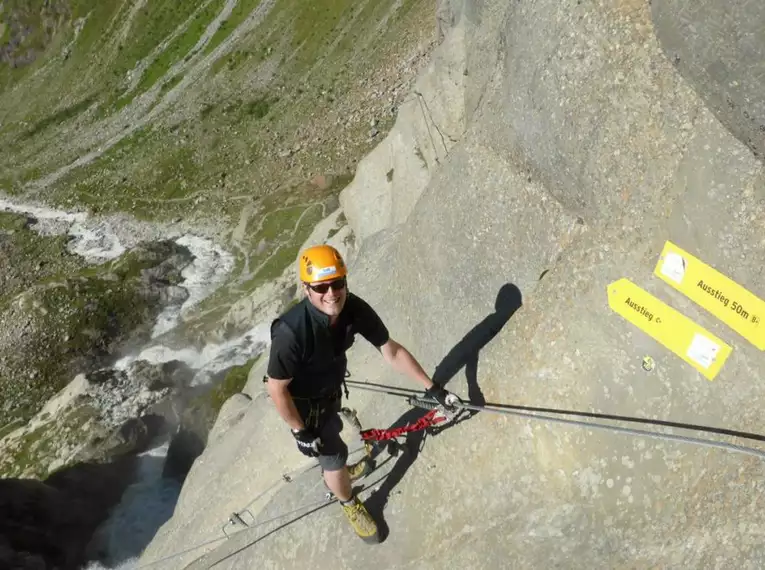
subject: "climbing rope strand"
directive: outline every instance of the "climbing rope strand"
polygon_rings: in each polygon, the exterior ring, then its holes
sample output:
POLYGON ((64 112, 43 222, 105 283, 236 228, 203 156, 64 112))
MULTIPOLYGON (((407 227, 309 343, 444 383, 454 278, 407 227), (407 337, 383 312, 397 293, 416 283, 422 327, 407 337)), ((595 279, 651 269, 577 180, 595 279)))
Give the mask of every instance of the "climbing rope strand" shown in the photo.
MULTIPOLYGON (((718 433, 757 440, 765 442, 765 436, 744 432, 658 420, 624 417, 611 415, 528 407, 505 405, 479 405, 463 403, 454 407, 479 412, 489 412, 570 425, 606 430, 633 435, 686 443, 738 452, 755 456, 765 459, 765 451, 732 443, 694 437, 638 429, 537 414, 536 410, 543 410, 549 413, 595 417, 630 422, 648 423, 670 427, 718 433)), ((422 393, 412 390, 369 383, 353 382, 352 385, 360 389, 374 391, 408 399, 416 405, 419 401, 427 406, 434 404, 434 399, 414 395, 422 393)))
MULTIPOLYGON (((261 492, 239 511, 240 512, 246 511, 248 509, 256 502, 281 483, 286 482, 288 483, 297 476, 302 475, 320 466, 317 460, 313 460, 309 465, 300 467, 290 472, 283 474, 281 478, 277 480, 270 486, 261 492)), ((349 451, 349 457, 360 451, 365 451, 365 446, 360 446, 349 451)))
MULTIPOLYGON (((555 415, 568 415, 591 418, 612 420, 631 423, 649 424, 695 431, 699 431, 765 442, 765 435, 723 428, 648 418, 640 418, 593 412, 588 412, 541 407, 504 404, 487 404, 476 409, 487 411, 491 410, 500 413, 505 410, 514 410, 522 412, 537 412, 555 415)), ((418 400, 425 402, 431 401, 423 396, 421 392, 395 387, 390 387, 378 384, 354 382, 355 387, 405 397, 416 395, 418 400)))
POLYGON ((301 475, 319 466, 318 461, 313 461, 307 466, 302 466, 297 468, 290 472, 283 474, 281 478, 277 480, 270 486, 261 492, 238 512, 242 512, 248 509, 256 502, 281 483, 285 482, 289 482, 296 476, 301 475))
MULTIPOLYGON (((289 521, 284 523, 278 527, 269 531, 234 551, 224 556, 220 559, 210 564, 207 568, 210 569, 224 561, 260 542, 277 531, 296 521, 317 511, 333 503, 338 502, 336 497, 323 504, 317 503, 313 505, 320 505, 307 511, 299 516, 289 521)), ((367 488, 374 488, 389 476, 389 474, 384 474, 375 481, 367 485, 367 488)), ((194 564, 204 557, 204 555, 199 557, 190 564, 194 564)), ((188 564, 187 569, 191 566, 188 564)))
MULTIPOLYGON (((293 523, 337 501, 337 498, 332 500, 314 503, 311 509, 303 513, 299 516, 278 526, 232 552, 213 562, 206 568, 208 570, 229 559, 263 540, 276 532, 293 523)), ((204 557, 201 556, 190 564, 194 564, 204 557)), ((191 565, 187 565, 187 569, 191 565)))
MULTIPOLYGON (((285 474, 266 489, 262 491, 243 508, 238 511, 240 513, 247 510, 258 500, 281 483, 285 482, 289 482, 296 476, 300 475, 313 469, 319 465, 317 461, 313 461, 310 465, 299 467, 285 474)), ((223 536, 200 543, 187 549, 137 567, 135 570, 142 570, 168 560, 173 559, 198 549, 227 539, 227 536, 223 536)), ((246 528, 241 530, 232 532, 229 537, 248 529, 263 525, 293 513, 297 511, 292 511, 246 528)), ((298 510, 315 506, 312 504, 296 509, 298 510)), ((357 452, 362 447, 350 453, 357 452)))
POLYGON ((708 439, 650 431, 577 420, 535 414, 527 412, 466 404, 459 404, 455 407, 471 410, 511 415, 532 419, 537 419, 545 421, 613 431, 626 434, 648 437, 671 441, 676 441, 739 452, 759 457, 765 460, 765 451, 745 446, 708 439))
POLYGON ((224 536, 201 543, 179 552, 174 553, 159 559, 147 563, 136 567, 135 570, 142 570, 157 565, 157 564, 171 560, 198 549, 227 539, 224 536))
MULTIPOLYGON (((317 502, 302 506, 295 510, 285 513, 264 521, 234 532, 227 536, 220 537, 203 542, 182 551, 172 554, 160 559, 136 567, 135 570, 141 570, 178 557, 208 545, 223 541, 241 532, 270 523, 295 513, 301 510, 314 507, 314 506, 328 501, 324 500, 317 502)), ((314 469, 319 466, 318 461, 314 460, 308 465, 299 467, 283 475, 265 490, 261 492, 244 507, 238 513, 246 511, 258 500, 281 483, 286 482, 290 482, 295 477, 314 469)), ((349 456, 361 451, 365 451, 365 446, 361 446, 349 451, 349 456)))
POLYGON ((423 395, 423 390, 415 390, 401 387, 391 386, 370 382, 365 382, 346 380, 347 384, 363 389, 403 396, 416 395, 423 395))
MULTIPOLYGON (((198 549, 222 541, 224 541, 240 533, 254 529, 279 520, 297 513, 306 509, 310 509, 320 504, 329 503, 335 501, 336 499, 327 500, 327 499, 314 502, 280 514, 271 518, 246 527, 242 529, 232 532, 227 536, 221 537, 203 542, 186 549, 136 567, 136 570, 142 570, 153 566, 157 564, 171 560, 198 549)), ((190 563, 191 565, 206 555, 204 554, 199 557, 190 563)))

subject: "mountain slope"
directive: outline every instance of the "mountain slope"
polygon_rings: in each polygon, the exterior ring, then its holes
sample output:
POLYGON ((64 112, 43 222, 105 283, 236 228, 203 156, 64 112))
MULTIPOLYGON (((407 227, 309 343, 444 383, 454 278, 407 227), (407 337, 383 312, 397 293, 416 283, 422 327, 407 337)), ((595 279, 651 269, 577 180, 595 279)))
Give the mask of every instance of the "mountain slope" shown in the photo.
POLYGON ((4 25, 4 50, 25 61, 25 65, 0 64, 0 145, 9 151, 0 156, 0 191, 24 201, 39 201, 60 207, 84 209, 101 216, 119 212, 212 237, 238 256, 232 285, 202 307, 202 330, 211 331, 233 302, 274 278, 288 264, 314 224, 336 206, 336 196, 353 174, 356 162, 389 129, 409 83, 433 44, 432 0, 387 0, 383 2, 331 0, 307 3, 290 0, 215 0, 181 4, 164 0, 134 0, 110 3, 74 0, 52 4, 5 2, 0 18, 4 25), (33 35, 12 31, 20 18, 33 35), (51 28, 51 10, 60 12, 51 28), (289 234, 278 230, 285 227, 297 228, 289 234), (50 28, 43 42, 36 37, 50 28), (270 215, 278 231, 266 219, 270 215))

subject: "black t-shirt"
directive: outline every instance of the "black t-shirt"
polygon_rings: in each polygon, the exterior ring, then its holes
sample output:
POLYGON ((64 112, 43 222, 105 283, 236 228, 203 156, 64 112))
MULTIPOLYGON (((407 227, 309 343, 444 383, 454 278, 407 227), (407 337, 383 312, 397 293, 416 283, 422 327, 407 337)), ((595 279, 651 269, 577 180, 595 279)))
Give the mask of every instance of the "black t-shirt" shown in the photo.
POLYGON ((312 355, 304 356, 304 346, 308 345, 317 350, 331 350, 335 359, 340 358, 344 361, 344 353, 353 343, 353 338, 357 332, 374 346, 379 347, 385 344, 389 339, 389 332, 382 320, 373 308, 365 301, 352 293, 348 293, 345 305, 334 325, 329 326, 329 317, 317 309, 306 298, 290 310, 307 315, 311 322, 311 327, 303 326, 297 334, 283 323, 277 323, 272 332, 272 341, 267 373, 270 378, 287 380, 301 376, 301 372, 307 372, 306 361, 312 355), (313 335, 313 339, 301 339, 300 335, 313 335), (321 343, 317 337, 322 337, 325 342, 321 343))

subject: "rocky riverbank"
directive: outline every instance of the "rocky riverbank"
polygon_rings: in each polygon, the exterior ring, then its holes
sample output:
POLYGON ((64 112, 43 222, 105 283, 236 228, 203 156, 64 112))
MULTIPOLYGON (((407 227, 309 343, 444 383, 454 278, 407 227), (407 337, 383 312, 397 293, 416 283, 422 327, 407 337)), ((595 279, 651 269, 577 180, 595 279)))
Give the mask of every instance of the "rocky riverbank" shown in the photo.
POLYGON ((0 544, 0 566, 27 568, 49 567, 74 568, 88 560, 114 561, 113 531, 119 533, 120 523, 108 517, 124 492, 132 486, 175 490, 205 446, 208 432, 224 400, 242 388, 251 365, 266 345, 261 327, 220 342, 201 346, 184 344, 174 332, 186 314, 223 282, 231 269, 231 257, 206 238, 135 227, 36 206, 11 204, 15 212, 0 212, 0 259, 4 288, 0 303, 0 384, 4 427, 0 436, 0 504, 4 509, 3 525, 13 529, 0 544), (106 480, 109 489, 100 490, 103 481, 93 481, 94 495, 82 494, 91 476, 106 480), (163 443, 166 451, 158 455, 151 448, 163 443), (137 481, 153 475, 157 481, 137 481))

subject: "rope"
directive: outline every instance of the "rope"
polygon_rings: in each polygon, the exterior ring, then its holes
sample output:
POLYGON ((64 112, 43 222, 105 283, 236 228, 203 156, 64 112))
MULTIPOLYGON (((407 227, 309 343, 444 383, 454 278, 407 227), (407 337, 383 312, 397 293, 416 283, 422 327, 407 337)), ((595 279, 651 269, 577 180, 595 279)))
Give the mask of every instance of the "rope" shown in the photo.
MULTIPOLYGON (((220 559, 210 564, 209 569, 253 546, 278 531, 290 524, 323 508, 331 504, 338 502, 337 498, 334 498, 321 505, 316 507, 285 523, 256 538, 252 541, 246 544, 234 551, 224 556, 220 559)), ((389 476, 389 474, 383 475, 373 482, 366 485, 367 489, 376 487, 380 483, 389 476)), ((203 558, 204 554, 191 563, 193 564, 197 562, 203 558)), ((319 505, 318 502, 313 505, 319 505)))
MULTIPOLYGON (((455 408, 475 411, 501 414, 583 427, 607 430, 625 434, 693 444, 743 453, 759 457, 765 460, 765 451, 754 448, 714 440, 638 429, 537 414, 532 412, 543 412, 564 415, 574 415, 631 422, 644 423, 724 434, 761 441, 765 441, 765 436, 758 434, 718 428, 643 418, 635 418, 604 414, 561 410, 549 408, 534 408, 522 406, 493 404, 479 405, 463 403, 454 405, 455 408)), ((434 399, 417 395, 423 392, 378 384, 349 381, 351 385, 360 389, 379 392, 398 397, 408 398, 412 404, 423 403, 428 406, 433 403, 434 399)))
POLYGON ((166 562, 200 548, 206 546, 225 540, 228 538, 224 536, 198 544, 187 549, 150 562, 143 565, 137 566, 135 570, 141 570, 153 566, 162 562, 166 562))
POLYGON ((360 432, 361 439, 365 441, 383 441, 396 438, 407 433, 420 431, 447 420, 442 416, 437 416, 439 409, 432 409, 413 423, 408 424, 402 427, 386 429, 370 429, 360 432))
MULTIPOLYGON (((183 555, 203 547, 223 541, 242 532, 270 523, 295 513, 306 508, 310 508, 322 503, 330 504, 336 499, 331 499, 305 505, 289 512, 283 513, 265 521, 260 522, 232 532, 227 536, 220 537, 202 542, 186 549, 136 567, 135 570, 142 570, 163 562, 177 558, 183 555)), ((292 471, 284 474, 269 487, 262 491, 243 508, 238 511, 240 513, 249 509, 249 507, 275 487, 284 482, 290 483, 294 477, 301 475, 319 466, 318 461, 313 461, 310 465, 299 467, 292 471)), ((364 451, 366 447, 362 446, 349 451, 349 457, 360 451, 364 451)), ((201 558, 204 554, 192 562, 192 564, 201 558)))
POLYGON ((749 447, 707 439, 657 432, 583 421, 535 414, 519 411, 486 406, 479 406, 467 404, 457 404, 457 407, 464 409, 489 412, 542 420, 557 423, 608 430, 630 435, 642 436, 671 441, 676 441, 729 450, 756 456, 765 459, 765 451, 749 447))
MULTIPOLYGON (((197 544, 186 549, 136 567, 135 570, 142 570, 163 562, 173 559, 208 545, 223 541, 241 532, 264 525, 294 513, 300 510, 314 506, 319 503, 314 503, 304 506, 292 511, 278 515, 268 520, 232 532, 227 536, 220 537, 197 544)), ((318 462, 314 462, 310 465, 300 467, 283 475, 270 486, 262 491, 243 508, 238 511, 240 513, 249 509, 249 507, 271 490, 283 482, 290 482, 294 477, 310 471, 318 466, 318 462)), ((358 448, 349 453, 349 455, 360 450, 358 448)))
MULTIPOLYGON (((216 561, 211 563, 208 569, 212 568, 256 544, 288 525, 329 505, 337 501, 337 499, 333 499, 325 501, 317 502, 288 513, 293 514, 305 508, 312 507, 312 509, 302 514, 298 517, 281 525, 276 528, 257 538, 251 542, 228 554, 216 561)), ((263 523, 272 522, 282 517, 276 517, 263 523)), ((241 532, 255 528, 254 526, 242 530, 241 532)), ((201 557, 193 562, 196 562, 203 557, 201 557)))

